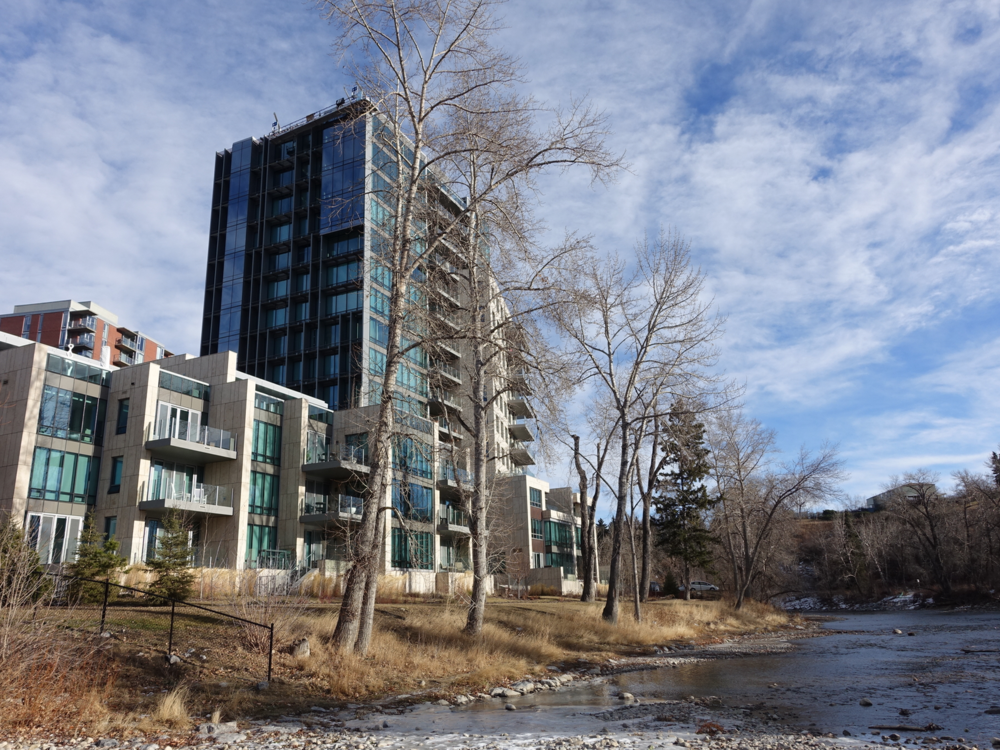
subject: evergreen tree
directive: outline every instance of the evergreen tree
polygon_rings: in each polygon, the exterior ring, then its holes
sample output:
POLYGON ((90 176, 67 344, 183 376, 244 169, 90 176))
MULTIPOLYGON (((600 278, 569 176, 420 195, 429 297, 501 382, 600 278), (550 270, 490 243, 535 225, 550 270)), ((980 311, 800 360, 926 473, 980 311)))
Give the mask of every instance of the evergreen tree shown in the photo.
MULTIPOLYGON (((76 561, 68 566, 68 575, 91 579, 110 580, 127 566, 127 560, 117 554, 120 546, 119 542, 112 538, 105 540, 103 534, 97 529, 92 511, 86 517, 78 548, 76 561)), ((96 604, 103 601, 105 587, 101 584, 88 581, 71 580, 68 587, 69 600, 79 603, 96 604)), ((118 590, 113 587, 108 587, 109 601, 116 596, 118 590)))
POLYGON ((669 433, 663 447, 669 461, 658 482, 653 502, 658 543, 671 555, 679 559, 682 565, 685 598, 690 599, 691 568, 695 567, 708 568, 711 563, 710 545, 712 538, 705 524, 705 515, 717 502, 710 497, 703 481, 708 476, 710 469, 707 459, 709 451, 704 445, 704 425, 698 422, 682 401, 678 400, 672 405, 667 427, 669 433))
POLYGON ((182 600, 189 598, 193 593, 194 572, 191 568, 192 551, 189 545, 189 532, 188 525, 180 514, 170 510, 163 518, 163 532, 157 540, 155 557, 147 562, 148 567, 152 569, 156 577, 149 587, 149 592, 165 597, 182 600))

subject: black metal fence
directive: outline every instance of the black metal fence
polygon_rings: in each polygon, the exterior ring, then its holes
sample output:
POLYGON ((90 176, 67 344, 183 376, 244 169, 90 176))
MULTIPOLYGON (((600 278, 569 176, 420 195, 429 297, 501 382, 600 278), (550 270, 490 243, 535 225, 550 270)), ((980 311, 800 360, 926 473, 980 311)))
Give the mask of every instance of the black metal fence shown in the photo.
POLYGON ((207 669, 230 678, 246 678, 254 681, 271 680, 274 644, 274 625, 256 622, 241 615, 238 603, 226 611, 167 597, 112 582, 52 573, 54 603, 64 606, 62 621, 64 626, 84 631, 92 631, 127 649, 130 656, 141 658, 161 654, 170 666, 187 665, 192 668, 207 669))

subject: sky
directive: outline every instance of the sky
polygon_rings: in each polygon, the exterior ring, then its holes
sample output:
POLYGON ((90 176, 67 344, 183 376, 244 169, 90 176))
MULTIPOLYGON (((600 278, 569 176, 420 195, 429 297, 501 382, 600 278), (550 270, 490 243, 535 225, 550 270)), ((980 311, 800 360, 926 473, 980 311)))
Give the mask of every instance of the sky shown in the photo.
MULTIPOLYGON (((505 24, 498 41, 525 66, 524 92, 555 106, 585 95, 609 115, 610 146, 631 164, 611 187, 592 186, 581 172, 545 179, 542 214, 554 235, 569 230, 592 235, 598 249, 627 252, 642 235, 669 226, 688 239, 716 308, 726 319, 719 369, 746 386, 745 411, 776 431, 786 454, 835 442, 848 473, 843 492, 861 498, 877 493, 890 476, 923 467, 939 472, 946 488, 954 470, 978 470, 1000 442, 1000 302, 993 288, 1000 274, 1000 5, 995 2, 883 2, 588 0, 512 0, 500 8, 505 24)), ((274 117, 285 124, 334 103, 351 85, 331 53, 332 32, 312 2, 185 0, 171 2, 0 0, 0 311, 24 303, 70 298, 95 301, 175 351, 198 352, 214 153, 248 136, 267 134, 274 117)), ((568 465, 545 467, 553 483, 571 481, 568 465)))

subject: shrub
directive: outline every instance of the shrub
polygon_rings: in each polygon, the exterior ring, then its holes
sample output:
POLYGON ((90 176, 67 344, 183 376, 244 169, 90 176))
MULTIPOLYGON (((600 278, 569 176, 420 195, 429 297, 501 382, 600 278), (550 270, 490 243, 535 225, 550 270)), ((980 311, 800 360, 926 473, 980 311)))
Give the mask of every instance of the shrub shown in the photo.
MULTIPOLYGON (((110 580, 127 566, 127 561, 118 555, 119 542, 113 538, 105 540, 102 533, 98 531, 94 522, 93 513, 89 513, 86 518, 84 527, 77 553, 77 560, 68 567, 69 574, 83 578, 110 580)), ((70 600, 77 603, 96 604, 103 602, 106 588, 101 584, 89 581, 71 580, 68 585, 67 590, 70 600)), ((108 600, 115 598, 118 590, 114 587, 108 587, 108 600)))
POLYGON ((164 533, 158 539, 155 557, 147 562, 147 566, 153 571, 154 579, 149 585, 148 591, 152 594, 173 599, 186 600, 193 595, 194 572, 191 568, 192 553, 188 541, 188 526, 180 514, 170 510, 163 518, 164 533))

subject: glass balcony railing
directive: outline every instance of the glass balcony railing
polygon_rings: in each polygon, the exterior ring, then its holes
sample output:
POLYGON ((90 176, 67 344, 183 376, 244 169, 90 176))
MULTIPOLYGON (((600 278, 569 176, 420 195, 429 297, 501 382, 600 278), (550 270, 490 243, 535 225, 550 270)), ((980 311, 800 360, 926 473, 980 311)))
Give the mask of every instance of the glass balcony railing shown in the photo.
POLYGON ((167 439, 171 438, 230 451, 236 449, 236 434, 223 430, 206 426, 199 426, 190 422, 158 420, 150 428, 147 440, 167 439))
POLYGON ((460 370, 453 366, 439 360, 434 360, 431 364, 431 369, 440 372, 449 376, 458 382, 462 382, 462 374, 460 370))
POLYGON ((439 481, 458 482, 464 484, 471 484, 472 480, 472 474, 466 470, 448 466, 442 466, 439 470, 439 481))
POLYGON ((223 507, 232 507, 232 495, 226 488, 207 484, 188 482, 186 476, 165 471, 160 479, 151 483, 147 500, 154 501, 180 502, 223 507))
POLYGON ((88 330, 96 332, 96 328, 97 318, 94 316, 84 316, 77 318, 71 319, 67 327, 70 330, 88 330))
POLYGON ((303 498, 302 509, 302 515, 317 515, 331 513, 338 513, 342 515, 361 516, 363 511, 363 500, 359 497, 344 494, 326 495, 314 493, 306 493, 303 498))
POLYGON ((469 522, 467 513, 450 505, 443 505, 441 509, 442 511, 441 515, 442 519, 447 525, 452 526, 469 527, 469 522))
POLYGON ((307 434, 306 447, 306 464, 325 463, 329 461, 336 460, 368 465, 367 446, 358 446, 340 445, 330 446, 328 436, 310 430, 307 434))
POLYGON ((74 348, 79 347, 93 349, 95 344, 95 333, 87 333, 69 337, 69 342, 74 348))

